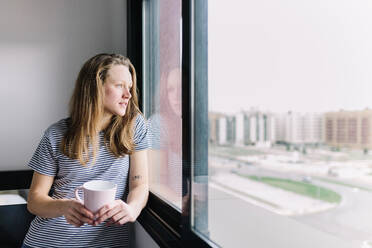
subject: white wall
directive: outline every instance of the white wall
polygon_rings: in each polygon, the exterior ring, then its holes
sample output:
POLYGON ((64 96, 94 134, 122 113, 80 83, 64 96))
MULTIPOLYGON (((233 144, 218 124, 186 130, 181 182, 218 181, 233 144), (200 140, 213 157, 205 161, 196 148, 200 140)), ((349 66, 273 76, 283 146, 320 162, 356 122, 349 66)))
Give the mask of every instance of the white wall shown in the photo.
MULTIPOLYGON (((45 129, 51 124, 67 116, 67 108, 77 75, 83 63, 89 58, 98 53, 102 52, 127 54, 126 19, 127 19, 126 0, 14 0, 0 2, 0 111, 1 115, 0 130, 0 171, 11 170, 27 169, 27 164, 36 148, 45 129)), ((134 226, 134 234, 133 247, 159 247, 137 222, 134 226)))
POLYGON ((67 116, 67 107, 77 74, 84 62, 93 55, 103 52, 126 54, 126 0, 121 0, 14 0, 0 2, 0 111, 1 115, 0 130, 0 170, 10 170, 25 169, 45 129, 51 124, 67 116))

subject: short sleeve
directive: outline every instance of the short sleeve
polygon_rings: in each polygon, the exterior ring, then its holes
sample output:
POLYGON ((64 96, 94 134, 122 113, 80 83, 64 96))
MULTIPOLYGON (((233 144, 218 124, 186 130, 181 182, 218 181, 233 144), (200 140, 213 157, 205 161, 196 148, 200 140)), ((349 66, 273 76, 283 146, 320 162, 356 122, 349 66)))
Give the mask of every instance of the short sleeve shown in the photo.
POLYGON ((147 124, 142 114, 138 114, 136 118, 135 125, 134 137, 135 151, 138 151, 143 150, 149 148, 148 135, 148 129, 147 124))
POLYGON ((46 131, 43 136, 28 165, 31 168, 35 171, 41 174, 49 176, 56 176, 57 172, 57 164, 48 133, 47 131, 46 131))
POLYGON ((160 149, 162 144, 161 143, 160 137, 161 133, 160 126, 160 121, 158 115, 154 115, 148 119, 148 135, 149 145, 151 149, 158 150, 160 149))

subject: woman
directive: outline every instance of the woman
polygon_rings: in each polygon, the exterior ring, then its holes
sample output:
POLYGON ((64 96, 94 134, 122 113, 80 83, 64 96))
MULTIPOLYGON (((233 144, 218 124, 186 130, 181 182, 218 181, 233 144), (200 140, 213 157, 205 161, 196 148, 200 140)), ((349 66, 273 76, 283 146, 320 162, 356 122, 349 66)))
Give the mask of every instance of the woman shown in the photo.
POLYGON ((151 168, 150 175, 154 176, 158 174, 158 178, 153 178, 151 182, 152 191, 157 188, 152 186, 158 183, 158 192, 177 207, 181 209, 182 195, 182 144, 181 89, 181 72, 180 68, 176 67, 163 73, 160 81, 159 98, 160 102, 156 106, 155 113, 149 119, 149 138, 150 148, 149 157, 151 161, 154 161, 151 168))
POLYGON ((29 164, 34 171, 28 198, 28 208, 30 212, 36 215, 25 238, 23 247, 129 247, 129 237, 128 222, 134 222, 147 202, 148 192, 147 158, 146 151, 148 147, 147 132, 145 121, 138 107, 135 69, 129 60, 122 55, 112 54, 98 54, 87 61, 83 66, 77 78, 75 89, 70 102, 70 117, 59 121, 47 129, 29 164), (74 189, 88 181, 97 179, 112 181, 118 185, 115 201, 102 207, 97 213, 92 213, 74 198, 74 189))

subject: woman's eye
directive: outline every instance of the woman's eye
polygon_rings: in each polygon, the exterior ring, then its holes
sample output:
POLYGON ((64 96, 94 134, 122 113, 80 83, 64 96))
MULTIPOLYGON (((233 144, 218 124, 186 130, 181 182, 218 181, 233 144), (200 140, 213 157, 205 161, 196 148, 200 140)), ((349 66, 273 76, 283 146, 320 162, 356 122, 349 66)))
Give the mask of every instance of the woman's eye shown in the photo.
POLYGON ((121 84, 119 84, 115 86, 122 88, 124 86, 121 84))

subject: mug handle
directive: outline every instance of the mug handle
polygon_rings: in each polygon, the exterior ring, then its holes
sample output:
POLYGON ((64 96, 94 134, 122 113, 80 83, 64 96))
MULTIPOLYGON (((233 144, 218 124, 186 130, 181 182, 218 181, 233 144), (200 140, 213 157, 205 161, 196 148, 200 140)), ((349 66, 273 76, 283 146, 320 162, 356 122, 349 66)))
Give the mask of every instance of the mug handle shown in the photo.
POLYGON ((79 191, 78 193, 79 189, 83 189, 83 186, 78 186, 80 187, 75 188, 75 197, 80 203, 84 204, 80 197, 79 196, 79 191))

